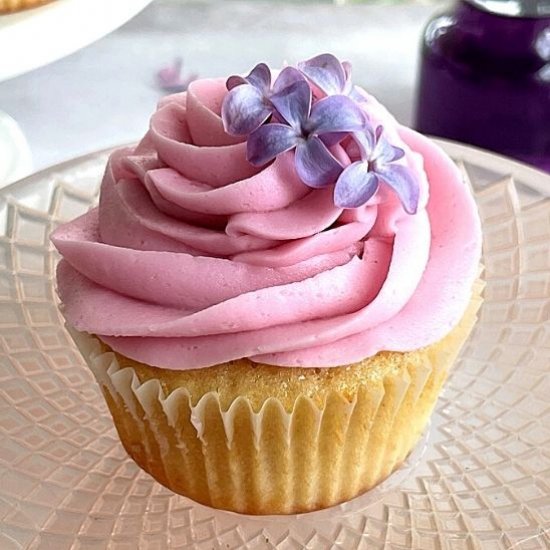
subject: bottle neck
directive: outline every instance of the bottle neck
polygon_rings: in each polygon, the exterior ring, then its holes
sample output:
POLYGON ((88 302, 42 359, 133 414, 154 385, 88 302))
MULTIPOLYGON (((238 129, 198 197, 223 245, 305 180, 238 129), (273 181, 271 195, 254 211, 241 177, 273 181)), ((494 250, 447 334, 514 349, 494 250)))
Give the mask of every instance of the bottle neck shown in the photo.
POLYGON ((524 18, 550 18, 550 0, 464 0, 477 8, 486 12, 502 16, 524 18))
POLYGON ((503 73, 522 71, 528 73, 538 72, 545 65, 550 65, 550 16, 544 18, 512 17, 488 12, 478 7, 473 3, 486 0, 460 0, 451 16, 453 23, 437 41, 439 48, 452 48, 454 57, 462 59, 461 63, 487 67, 488 72, 494 73, 497 69, 503 73))

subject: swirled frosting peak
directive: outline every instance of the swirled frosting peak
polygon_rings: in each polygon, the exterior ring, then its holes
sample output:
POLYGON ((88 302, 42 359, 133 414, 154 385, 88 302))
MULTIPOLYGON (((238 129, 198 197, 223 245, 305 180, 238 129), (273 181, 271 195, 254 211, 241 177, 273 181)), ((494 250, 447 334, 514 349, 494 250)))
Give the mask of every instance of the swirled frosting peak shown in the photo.
POLYGON ((349 65, 327 71, 333 59, 321 56, 292 70, 306 76, 290 83, 308 82, 313 106, 331 97, 346 97, 352 102, 350 130, 321 132, 323 117, 313 127, 292 115, 295 106, 282 107, 285 117, 271 108, 284 100, 265 88, 260 97, 268 112, 257 113, 257 129, 237 136, 227 131, 228 96, 251 82, 245 78, 196 80, 186 92, 166 97, 152 116, 149 131, 136 147, 118 150, 109 159, 101 187, 99 206, 54 231, 51 239, 63 257, 57 271, 58 290, 68 322, 78 330, 96 334, 116 351, 142 362, 171 369, 200 368, 239 358, 283 366, 328 367, 352 363, 383 350, 407 351, 425 346, 443 337, 459 320, 468 304, 480 257, 480 225, 474 202, 456 167, 439 147, 426 138, 398 124, 376 100, 349 82, 349 65), (293 129, 295 142, 264 162, 250 163, 250 135, 264 127, 278 125, 293 129), (299 153, 299 145, 313 137, 323 145, 322 155, 299 153), (323 175, 324 180, 303 178, 304 174, 323 175), (361 129, 352 126, 361 118, 361 129))

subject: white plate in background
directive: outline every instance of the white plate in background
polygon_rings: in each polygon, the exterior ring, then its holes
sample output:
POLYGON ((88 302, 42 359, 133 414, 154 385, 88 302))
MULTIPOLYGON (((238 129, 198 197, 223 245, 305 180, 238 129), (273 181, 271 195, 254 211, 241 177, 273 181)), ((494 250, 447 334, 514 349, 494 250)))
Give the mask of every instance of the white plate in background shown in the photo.
POLYGON ((114 30, 129 20, 153 0, 56 0, 43 6, 7 15, 0 15, 0 81, 14 77, 61 58, 89 44, 114 30))

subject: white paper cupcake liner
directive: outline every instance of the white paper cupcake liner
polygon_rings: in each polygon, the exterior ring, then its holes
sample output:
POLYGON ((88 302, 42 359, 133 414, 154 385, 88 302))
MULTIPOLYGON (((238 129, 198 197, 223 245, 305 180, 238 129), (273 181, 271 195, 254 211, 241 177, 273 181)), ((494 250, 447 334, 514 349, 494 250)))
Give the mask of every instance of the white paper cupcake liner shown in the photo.
MULTIPOLYGON (((391 369, 378 381, 360 387, 352 400, 334 391, 327 396, 321 407, 307 397, 298 395, 291 411, 286 410, 279 400, 269 396, 258 411, 254 410, 249 400, 242 396, 234 400, 227 410, 223 410, 217 392, 207 392, 194 404, 188 391, 182 386, 166 395, 159 378, 141 382, 133 367, 121 367, 114 352, 106 352, 96 337, 68 328, 101 387, 112 414, 123 445, 135 461, 161 483, 174 491, 206 505, 247 514, 289 514, 321 509, 349 500, 377 485, 402 464, 421 437, 448 371, 474 323, 482 288, 479 284, 467 313, 459 325, 440 342, 422 350, 421 361, 407 363, 407 353, 403 354, 403 363, 398 370, 391 369)), ((157 369, 160 379, 164 369, 157 369)))

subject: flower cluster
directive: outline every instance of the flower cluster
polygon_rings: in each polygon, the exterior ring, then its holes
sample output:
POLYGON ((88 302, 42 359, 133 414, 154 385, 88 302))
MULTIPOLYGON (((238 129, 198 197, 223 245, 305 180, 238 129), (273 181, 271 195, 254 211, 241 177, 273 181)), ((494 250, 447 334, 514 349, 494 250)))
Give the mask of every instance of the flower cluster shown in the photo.
POLYGON ((366 203, 376 192, 381 183, 385 183, 398 195, 406 212, 415 214, 419 198, 419 183, 406 165, 395 163, 406 155, 403 150, 388 143, 381 126, 374 128, 361 104, 362 97, 351 83, 351 66, 330 54, 322 54, 311 59, 283 69, 273 83, 270 68, 261 62, 246 77, 232 76, 227 81, 228 92, 222 106, 222 117, 225 130, 232 135, 247 136, 247 158, 254 166, 262 166, 280 154, 294 149, 296 171, 301 180, 310 187, 317 188, 335 184, 334 199, 337 206, 345 208, 356 208, 366 203), (360 159, 344 168, 331 151, 332 147, 348 139, 354 140, 360 152, 360 159))

